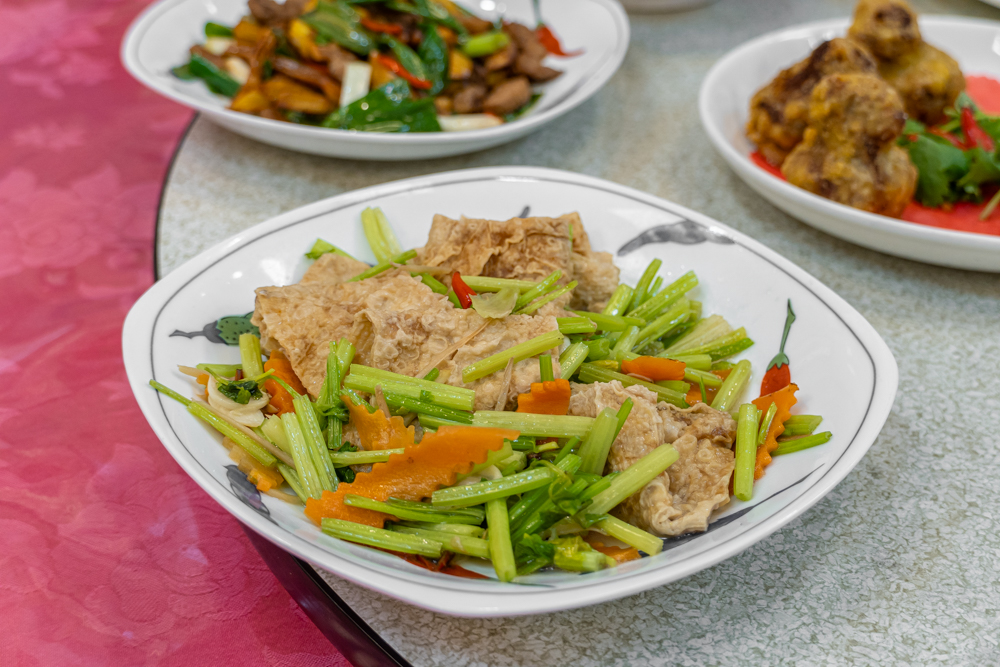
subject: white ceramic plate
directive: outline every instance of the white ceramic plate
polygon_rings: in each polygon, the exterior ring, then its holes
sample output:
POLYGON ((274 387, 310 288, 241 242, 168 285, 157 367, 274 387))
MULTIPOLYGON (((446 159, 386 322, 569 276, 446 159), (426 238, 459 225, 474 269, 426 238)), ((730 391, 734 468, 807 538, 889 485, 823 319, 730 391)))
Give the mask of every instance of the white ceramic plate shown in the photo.
MULTIPOLYGON (((584 49, 584 54, 569 58, 549 57, 545 63, 564 72, 558 79, 536 87, 543 94, 534 108, 516 121, 490 129, 445 133, 375 133, 318 128, 271 120, 228 110, 229 99, 210 93, 200 81, 182 81, 171 75, 170 69, 187 61, 189 46, 204 41, 203 26, 208 20, 232 25, 248 12, 246 0, 161 0, 139 15, 127 32, 121 48, 121 60, 128 71, 142 83, 157 92, 202 113, 215 122, 246 137, 288 149, 321 155, 368 160, 411 160, 456 155, 483 149, 521 138, 570 111, 596 93, 615 73, 625 56, 629 41, 629 21, 617 0, 575 0, 571 3, 553 0, 542 3, 542 15, 568 50, 584 49)), ((533 25, 532 0, 483 0, 467 3, 478 15, 489 19, 499 15, 533 25)))
POLYGON ((531 614, 572 608, 629 595, 679 579, 736 554, 782 527, 822 498, 858 463, 878 434, 891 408, 897 385, 897 368, 890 350, 867 321, 829 288, 764 246, 704 216, 658 198, 599 179, 548 169, 508 167, 459 171, 389 183, 338 196, 289 212, 241 233, 194 258, 159 281, 135 304, 125 323, 122 348, 133 393, 156 434, 189 475, 232 514, 271 541, 326 570, 409 603, 449 614, 475 616, 531 614), (634 284, 651 258, 661 257, 666 280, 695 269, 702 282, 697 291, 708 312, 716 312, 745 327, 757 343, 745 356, 753 362, 756 387, 779 342, 788 297, 799 315, 787 344, 793 379, 801 387, 798 412, 825 416, 821 429, 835 433, 827 445, 778 458, 757 485, 752 502, 729 504, 708 532, 666 542, 664 553, 593 574, 547 573, 528 577, 528 586, 462 579, 422 570, 388 554, 326 537, 297 508, 256 492, 235 469, 216 436, 178 404, 159 395, 147 385, 150 377, 188 393, 191 381, 177 372, 177 364, 238 361, 238 348, 212 343, 208 338, 171 336, 175 331, 210 333, 217 317, 252 311, 255 287, 296 283, 308 264, 302 255, 320 236, 372 262, 358 218, 366 206, 381 206, 407 248, 424 244, 434 213, 508 219, 529 206, 534 215, 555 215, 578 210, 596 248, 616 252, 623 280, 634 284))
MULTIPOLYGON (((934 228, 861 211, 823 198, 796 187, 766 172, 751 161, 750 155, 754 149, 744 132, 751 96, 781 70, 802 59, 821 42, 846 33, 848 21, 843 19, 813 23, 768 34, 736 48, 715 64, 706 77, 700 90, 699 109, 702 123, 711 141, 730 166, 749 186, 785 212, 827 233, 875 250, 918 261, 957 268, 1000 272, 1000 237, 934 228)), ((966 74, 981 74, 1000 78, 1000 57, 996 50, 1000 32, 1000 23, 966 18, 926 16, 919 20, 924 39, 953 56, 966 74)))

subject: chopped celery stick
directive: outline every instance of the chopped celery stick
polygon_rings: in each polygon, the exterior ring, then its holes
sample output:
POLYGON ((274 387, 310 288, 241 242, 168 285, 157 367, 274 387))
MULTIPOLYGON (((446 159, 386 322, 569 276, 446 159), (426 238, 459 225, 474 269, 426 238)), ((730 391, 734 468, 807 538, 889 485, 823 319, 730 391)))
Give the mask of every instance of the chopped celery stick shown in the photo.
POLYGON ((225 378, 232 378, 236 376, 236 371, 242 369, 242 364, 210 364, 200 363, 195 367, 211 375, 224 377, 225 378))
POLYGON ((401 253, 402 249, 397 237, 386 216, 380 207, 375 207, 374 212, 382 239, 386 244, 390 251, 390 256, 394 256, 401 253))
POLYGON ((255 378, 264 373, 263 364, 261 360, 261 354, 260 341, 259 337, 251 333, 245 333, 240 335, 239 342, 241 361, 244 377, 249 378, 255 378))
POLYGON ((559 345, 565 337, 558 331, 551 331, 519 344, 467 366, 462 370, 462 379, 464 383, 469 383, 503 369, 509 359, 513 359, 515 363, 545 352, 559 345))
POLYGON ((433 431, 442 426, 451 425, 462 425, 461 423, 426 414, 418 414, 418 418, 422 428, 426 431, 429 429, 433 431))
POLYGON ((443 546, 441 542, 417 536, 404 534, 339 519, 323 518, 321 524, 321 528, 324 533, 333 537, 382 549, 425 556, 431 558, 440 558, 443 546))
POLYGON ((179 402, 185 406, 190 406, 193 402, 189 399, 181 395, 177 392, 154 380, 150 380, 149 383, 155 390, 168 396, 179 402))
POLYGON ((461 277, 468 287, 478 292, 497 292, 506 287, 515 287, 522 293, 526 292, 536 287, 538 283, 528 281, 478 276, 470 276, 462 275, 461 277))
POLYGON ((668 334, 677 327, 686 322, 690 316, 690 304, 689 300, 682 298, 665 312, 640 330, 634 348, 642 348, 656 340, 668 334))
POLYGON ((351 278, 348 282, 360 281, 372 277, 390 269, 395 265, 402 265, 411 260, 416 258, 417 254, 416 250, 408 250, 386 261, 380 262, 374 266, 358 275, 351 278))
POLYGON ((471 537, 482 538, 485 533, 485 529, 478 525, 443 523, 431 523, 402 521, 397 524, 403 526, 446 533, 462 535, 471 537))
POLYGON ((283 425, 279 417, 272 415, 268 415, 265 419, 260 428, 261 433, 266 439, 285 452, 291 455, 291 447, 286 437, 283 425))
POLYGON ((648 299, 648 288, 662 265, 662 260, 658 259, 653 259, 643 273, 635 289, 629 306, 629 310, 634 310, 648 299))
POLYGON ((584 317, 562 317, 557 319, 559 329, 564 335, 588 333, 594 333, 597 328, 592 320, 584 317))
POLYGON ((522 292, 517 301, 515 307, 515 311, 519 310, 535 299, 547 293, 553 289, 556 283, 562 276, 561 271, 557 270, 528 290, 522 292))
POLYGON ((465 523, 477 526, 482 521, 482 517, 436 511, 429 506, 419 509, 413 509, 371 499, 356 494, 345 494, 344 499, 344 504, 353 507, 384 513, 407 521, 442 523, 465 523))
MULTIPOLYGON (((477 523, 481 523, 485 517, 485 508, 479 506, 466 508, 455 508, 447 507, 443 508, 433 507, 430 503, 412 501, 390 497, 386 502, 390 505, 406 509, 425 512, 439 517, 456 515, 464 517, 468 519, 475 519, 477 523)), ((439 519, 436 521, 442 521, 445 519, 439 519)))
POLYGON ((337 345, 337 357, 340 368, 342 378, 346 375, 351 365, 356 352, 355 346, 346 338, 341 338, 337 345))
POLYGON ((508 477, 466 485, 455 486, 437 490, 432 495, 432 504, 436 507, 444 506, 453 507, 470 507, 495 499, 503 499, 509 496, 526 492, 547 485, 555 478, 555 473, 549 468, 539 467, 517 473, 508 477))
POLYGON ((571 345, 561 354, 559 360, 562 379, 570 379, 576 372, 587 357, 589 353, 589 347, 583 342, 579 342, 571 345))
POLYGON ((593 524, 592 527, 649 555, 655 555, 661 552, 663 547, 663 540, 645 531, 615 517, 606 515, 593 524))
POLYGON ((472 413, 460 411, 419 400, 390 391, 385 391, 384 396, 388 405, 413 413, 431 415, 457 423, 472 424, 472 413))
POLYGON ((390 529, 395 532, 413 535, 441 542, 444 550, 474 557, 486 559, 490 559, 489 544, 487 540, 480 538, 420 528, 415 528, 403 525, 393 525, 390 529))
POLYGON ((320 390, 316 405, 318 411, 327 415, 334 410, 343 410, 344 406, 341 397, 342 374, 337 356, 337 345, 336 341, 330 341, 326 364, 326 374, 320 390))
POLYGON ((684 395, 690 390, 691 386, 689 383, 682 381, 675 381, 666 380, 654 382, 656 385, 684 395))
POLYGON ((514 312, 522 314, 530 314, 535 312, 545 305, 553 301, 563 295, 570 292, 577 287, 578 281, 574 280, 566 285, 554 290, 514 312))
POLYGON ((753 345, 753 340, 747 337, 745 329, 742 327, 726 335, 699 347, 686 350, 685 352, 691 354, 709 354, 713 360, 717 360, 732 356, 748 348, 753 345))
POLYGON ((272 467, 277 461, 276 457, 249 436, 199 403, 190 401, 187 405, 188 411, 208 423, 225 436, 241 447, 256 460, 266 467, 272 467))
POLYGON ((538 357, 539 361, 540 377, 541 382, 545 382, 554 380, 552 360, 551 355, 547 354, 543 354, 538 357))
POLYGON ((389 392, 417 400, 421 400, 452 409, 470 411, 474 408, 475 394, 474 390, 442 384, 429 380, 415 378, 352 363, 344 384, 347 388, 368 393, 374 393, 376 385, 381 385, 384 392, 389 392), (429 400, 424 392, 431 394, 429 400))
POLYGON ((718 315, 713 315, 697 322, 692 329, 668 346, 665 351, 666 355, 683 354, 690 354, 687 350, 692 350, 718 339, 732 332, 732 328, 725 319, 718 315))
POLYGON ((685 368, 685 380, 692 384, 703 384, 707 387, 721 387, 723 380, 716 375, 710 372, 697 370, 693 368, 685 368))
POLYGON ((402 454, 405 450, 403 447, 397 449, 371 450, 336 452, 330 452, 329 456, 334 466, 339 467, 344 467, 352 465, 360 465, 386 462, 392 454, 402 454))
POLYGON ((710 407, 725 412, 729 412, 736 406, 745 388, 751 374, 751 363, 747 360, 741 360, 732 370, 724 381, 710 407))
POLYGON ((294 413, 286 413, 280 417, 285 429, 286 438, 291 447, 295 468, 299 475, 303 489, 310 498, 321 498, 324 488, 321 482, 312 459, 299 423, 294 413))
POLYGON ((671 359, 685 363, 686 367, 693 370, 710 371, 712 364, 712 359, 710 355, 668 355, 664 352, 657 355, 658 356, 671 359))
POLYGON ((783 435, 787 437, 793 436, 808 435, 812 434, 822 421, 822 417, 815 415, 794 415, 785 421, 783 435))
POLYGON ((666 287, 659 293, 628 313, 629 315, 649 320, 654 318, 667 308, 671 306, 688 292, 698 285, 698 280, 694 272, 688 272, 666 287))
POLYGON ((502 498, 487 502, 488 545, 491 559, 498 577, 502 581, 509 582, 517 575, 517 569, 512 547, 506 499, 502 498))
POLYGON ((393 256, 399 254, 399 252, 392 252, 392 248, 388 240, 384 238, 382 229, 375 209, 369 207, 363 210, 361 214, 362 227, 365 235, 372 250, 377 262, 382 263, 389 262, 393 256))
POLYGON ((640 329, 636 326, 628 326, 624 331, 612 350, 612 356, 619 362, 624 358, 625 354, 631 352, 632 348, 638 340, 640 329))
MULTIPOLYGON (((338 481, 330 456, 311 402, 308 398, 303 396, 293 400, 294 409, 304 439, 320 483, 323 489, 331 491, 336 490, 338 481)), ((296 466, 298 469, 298 462, 296 458, 296 466)))
POLYGON ((629 305, 633 297, 634 291, 630 286, 623 284, 619 284, 616 288, 602 312, 603 315, 617 316, 623 314, 629 305))
POLYGON ((658 293, 663 284, 663 279, 661 276, 657 276, 649 288, 648 293, 648 298, 650 298, 658 293))
POLYGON ((527 455, 523 452, 513 452, 510 456, 502 460, 496 464, 502 475, 506 477, 524 470, 527 466, 527 455))
POLYGON ((584 509, 585 515, 604 515, 623 501, 641 489, 675 462, 679 456, 678 452, 669 444, 663 444, 631 465, 612 481, 610 487, 593 498, 591 505, 584 509))
POLYGON ((688 407, 683 394, 668 389, 646 381, 589 363, 585 363, 581 366, 578 376, 579 380, 586 383, 599 382, 609 382, 617 379, 624 386, 640 385, 658 394, 658 399, 682 408, 688 407))
POLYGON ((304 504, 306 503, 309 497, 305 492, 300 481, 298 474, 295 469, 280 462, 277 465, 278 470, 282 475, 288 485, 304 504))
POLYGON ((514 449, 511 441, 505 439, 502 446, 497 450, 492 450, 487 453, 487 456, 483 463, 473 465, 467 476, 477 474, 484 469, 491 466, 498 466, 499 463, 514 454, 514 449))
POLYGON ((607 332, 615 332, 624 330, 629 325, 646 326, 646 321, 640 318, 627 316, 609 315, 574 310, 573 313, 594 323, 599 330, 607 332))
POLYGON ((588 340, 582 342, 588 347, 588 353, 587 358, 593 361, 597 361, 605 359, 610 356, 611 350, 611 342, 606 338, 588 340))
POLYGON ((629 396, 623 403, 616 414, 617 424, 613 440, 617 438, 623 428, 628 417, 633 407, 634 403, 633 399, 629 396))
POLYGON ((316 241, 310 250, 305 256, 310 259, 314 260, 325 254, 331 253, 340 255, 351 259, 355 259, 351 255, 334 245, 322 239, 317 239, 316 241))
POLYGON ((760 411, 751 403, 747 403, 740 406, 739 410, 735 451, 735 467, 733 475, 733 481, 734 495, 741 500, 746 501, 751 500, 753 493, 754 472, 756 459, 758 421, 760 411))
POLYGON ((435 294, 446 295, 448 292, 448 287, 428 273, 419 273, 418 275, 423 283, 429 287, 435 294))
POLYGON ((423 379, 427 381, 431 381, 432 382, 436 381, 441 371, 437 368, 434 368, 426 374, 423 379))
POLYGON ((735 368, 736 364, 726 361, 716 361, 712 363, 711 368, 712 371, 726 370, 730 370, 735 368))
POLYGON ((482 427, 501 428, 507 428, 519 431, 522 436, 549 437, 560 437, 584 436, 590 429, 594 420, 590 417, 550 415, 501 411, 481 411, 474 412, 473 419, 473 425, 482 427))
POLYGON ((602 474, 609 453, 618 427, 617 411, 611 408, 604 408, 595 419, 593 426, 581 445, 579 452, 582 462, 580 469, 582 473, 602 474))
POLYGON ((823 444, 829 441, 832 436, 830 431, 793 438, 786 440, 779 440, 779 446, 772 452, 772 456, 777 455, 781 455, 799 451, 823 444))
POLYGON ((760 422, 760 427, 758 432, 756 444, 758 448, 764 444, 765 442, 772 423, 777 411, 777 404, 773 400, 766 413, 760 422))
POLYGON ((510 441, 513 451, 519 451, 534 452, 536 449, 536 440, 534 437, 524 436, 519 436, 516 440, 510 441))
POLYGON ((579 536, 554 539, 549 542, 556 545, 552 564, 565 571, 586 572, 592 572, 615 566, 615 561, 602 553, 595 550, 579 536))

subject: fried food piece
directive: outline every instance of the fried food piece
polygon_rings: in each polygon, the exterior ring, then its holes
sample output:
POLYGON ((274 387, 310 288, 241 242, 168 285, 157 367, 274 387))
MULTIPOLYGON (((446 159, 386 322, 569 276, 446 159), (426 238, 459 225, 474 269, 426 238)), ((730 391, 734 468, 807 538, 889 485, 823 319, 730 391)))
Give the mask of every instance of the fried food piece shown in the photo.
POLYGON ((892 60, 915 50, 923 41, 919 29, 916 13, 905 0, 861 0, 856 6, 852 24, 848 31, 848 38, 862 45, 880 61, 892 60))
POLYGON ((836 38, 820 44, 806 59, 780 72, 776 78, 756 93, 751 101, 749 118, 746 131, 749 139, 754 142, 767 160, 775 165, 781 165, 791 150, 801 141, 808 119, 810 97, 814 88, 824 76, 836 73, 875 73, 877 69, 875 61, 864 48, 846 39, 836 38))
POLYGON ((921 43, 916 49, 890 62, 880 63, 879 70, 882 77, 900 93, 909 116, 930 125, 937 124, 945 119, 944 110, 954 104, 957 97, 965 88, 965 79, 957 62, 947 54, 926 43, 921 43))
POLYGON ((813 90, 808 124, 803 140, 786 159, 781 172, 790 183, 826 198, 855 208, 897 218, 912 198, 916 185, 917 173, 906 152, 894 143, 903 130, 905 119, 902 101, 898 93, 879 77, 869 74, 836 74, 824 78, 813 90))
POLYGON ((661 537, 706 531, 712 512, 728 503, 730 499, 728 484, 736 462, 732 446, 737 425, 730 416, 701 403, 684 410, 658 401, 654 393, 641 386, 624 387, 617 381, 584 385, 574 385, 568 414, 594 417, 607 406, 617 411, 628 397, 633 400, 633 407, 609 454, 605 472, 622 471, 663 443, 671 443, 680 455, 677 461, 640 491, 624 501, 612 513, 620 518, 661 537))
POLYGON ((571 302, 574 309, 600 310, 617 286, 619 272, 609 253, 593 251, 578 214, 572 213, 556 218, 536 217, 511 219, 504 222, 464 218, 454 220, 441 215, 434 217, 427 244, 421 251, 420 263, 429 266, 441 266, 463 274, 540 281, 556 270, 562 271, 562 284, 575 279, 578 283, 571 302))

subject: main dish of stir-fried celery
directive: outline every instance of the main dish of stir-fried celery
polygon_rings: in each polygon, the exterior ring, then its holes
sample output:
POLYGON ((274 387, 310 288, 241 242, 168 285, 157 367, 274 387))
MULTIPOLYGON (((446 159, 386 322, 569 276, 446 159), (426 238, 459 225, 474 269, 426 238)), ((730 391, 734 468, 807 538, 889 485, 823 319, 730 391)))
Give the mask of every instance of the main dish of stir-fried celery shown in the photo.
POLYGON ((450 0, 288 0, 281 5, 273 0, 249 0, 249 13, 233 27, 210 22, 204 26, 205 42, 191 46, 189 62, 171 70, 179 79, 200 80, 213 92, 232 99, 229 109, 270 119, 338 129, 380 132, 421 132, 484 129, 515 119, 529 110, 540 95, 532 86, 557 78, 562 73, 543 64, 547 56, 570 56, 538 16, 535 30, 517 22, 482 20, 450 0))
POLYGON ((191 399, 153 380, 152 387, 177 400, 219 432, 230 456, 262 493, 304 506, 305 514, 330 536, 392 552, 417 565, 459 576, 483 576, 461 565, 488 561, 503 582, 549 567, 575 572, 596 571, 663 550, 663 538, 707 530, 715 512, 735 497, 748 502, 773 457, 825 444, 831 433, 815 433, 821 417, 790 414, 797 397, 784 348, 795 317, 790 301, 780 346, 778 322, 767 332, 778 352, 767 368, 757 397, 747 403, 751 362, 730 360, 754 344, 743 328, 733 328, 720 314, 705 314, 695 294, 699 279, 693 272, 665 278, 661 259, 653 260, 634 285, 622 284, 610 254, 593 251, 578 214, 496 221, 435 216, 426 246, 404 251, 381 209, 364 210, 362 225, 377 261, 370 267, 327 241, 317 240, 306 256, 314 262, 297 285, 259 287, 252 321, 260 331, 239 336, 240 364, 203 363, 179 370, 193 379, 191 399))

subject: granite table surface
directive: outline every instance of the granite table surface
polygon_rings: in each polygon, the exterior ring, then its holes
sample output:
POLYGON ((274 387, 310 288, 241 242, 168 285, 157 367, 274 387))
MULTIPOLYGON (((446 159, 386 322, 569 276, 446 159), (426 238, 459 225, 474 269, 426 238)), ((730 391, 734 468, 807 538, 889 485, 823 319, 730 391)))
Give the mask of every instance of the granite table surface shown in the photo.
MULTIPOLYGON (((863 665, 1000 665, 1000 322, 1000 276, 928 266, 866 250, 821 233, 783 214, 742 184, 714 152, 697 118, 696 98, 701 79, 719 56, 743 41, 779 27, 850 14, 852 1, 725 0, 697 10, 674 14, 632 15, 632 42, 622 69, 596 97, 535 135, 495 149, 454 158, 400 163, 355 162, 302 155, 252 142, 198 118, 180 148, 163 197, 157 250, 161 276, 227 236, 292 208, 361 187, 412 176, 477 166, 536 165, 585 173, 641 189, 705 213, 761 241, 819 278, 859 310, 885 339, 899 363, 899 392, 885 428, 865 458, 833 492, 788 526, 739 555, 679 582, 614 602, 562 613, 511 619, 455 619, 414 608, 328 575, 327 581, 373 628, 414 665, 459 667, 521 665, 724 665, 728 664, 863 665)), ((921 11, 1000 19, 1000 10, 973 0, 912 3, 921 11)))

